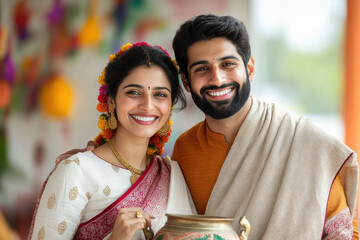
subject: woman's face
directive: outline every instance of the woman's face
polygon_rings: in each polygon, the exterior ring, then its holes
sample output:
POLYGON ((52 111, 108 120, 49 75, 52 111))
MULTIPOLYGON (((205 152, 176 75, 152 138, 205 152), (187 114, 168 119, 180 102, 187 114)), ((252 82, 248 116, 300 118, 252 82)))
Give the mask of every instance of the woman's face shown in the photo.
POLYGON ((171 86, 163 69, 155 65, 150 67, 146 66, 141 66, 134 68, 119 86, 116 97, 115 102, 110 98, 110 103, 113 107, 116 103, 116 110, 118 121, 117 133, 124 131, 138 137, 151 137, 164 125, 170 114, 172 104, 171 99, 171 86))

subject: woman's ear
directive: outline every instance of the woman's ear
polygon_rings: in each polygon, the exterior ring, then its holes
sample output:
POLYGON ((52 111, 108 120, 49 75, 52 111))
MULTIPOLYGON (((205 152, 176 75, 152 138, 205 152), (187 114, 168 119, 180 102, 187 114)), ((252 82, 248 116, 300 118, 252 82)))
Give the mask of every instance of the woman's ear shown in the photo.
POLYGON ((183 72, 181 72, 181 76, 182 82, 184 87, 187 92, 191 92, 190 91, 189 81, 183 72))
POLYGON ((114 98, 113 98, 109 96, 107 101, 108 109, 115 109, 115 102, 114 98))

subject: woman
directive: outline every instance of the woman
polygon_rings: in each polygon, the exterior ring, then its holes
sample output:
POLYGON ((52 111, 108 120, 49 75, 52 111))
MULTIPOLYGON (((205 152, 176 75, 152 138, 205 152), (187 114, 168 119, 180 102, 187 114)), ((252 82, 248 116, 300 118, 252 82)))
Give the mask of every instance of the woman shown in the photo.
POLYGON ((138 239, 149 238, 165 224, 167 212, 189 214, 191 210, 186 185, 177 164, 160 157, 163 151, 163 145, 168 139, 171 129, 171 109, 178 101, 182 109, 185 105, 185 99, 178 80, 176 64, 162 48, 144 43, 124 45, 118 53, 110 56, 110 61, 99 78, 100 88, 99 102, 97 109, 102 113, 97 124, 102 131, 95 140, 98 146, 95 150, 77 154, 58 164, 45 182, 35 211, 29 239, 95 239, 138 239), (176 181, 169 180, 176 176, 176 181))

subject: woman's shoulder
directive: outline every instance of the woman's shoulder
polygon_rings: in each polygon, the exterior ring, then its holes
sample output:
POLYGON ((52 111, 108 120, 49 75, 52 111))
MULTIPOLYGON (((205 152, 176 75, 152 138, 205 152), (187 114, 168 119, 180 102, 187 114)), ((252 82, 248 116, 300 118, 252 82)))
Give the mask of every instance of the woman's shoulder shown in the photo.
POLYGON ((68 158, 63 160, 59 163, 58 164, 57 168, 63 168, 64 171, 71 172, 75 172, 73 171, 80 172, 86 175, 90 172, 92 173, 95 170, 103 167, 108 164, 107 163, 101 159, 92 152, 91 151, 87 151, 85 152, 81 152, 73 155, 68 158))
POLYGON ((72 163, 78 166, 85 166, 89 164, 93 164, 97 162, 98 161, 97 158, 98 158, 95 154, 90 151, 85 151, 87 152, 80 152, 75 154, 71 156, 66 159, 62 160, 59 164, 68 165, 70 166, 72 163), (86 163, 87 164, 82 164, 82 163, 86 163))

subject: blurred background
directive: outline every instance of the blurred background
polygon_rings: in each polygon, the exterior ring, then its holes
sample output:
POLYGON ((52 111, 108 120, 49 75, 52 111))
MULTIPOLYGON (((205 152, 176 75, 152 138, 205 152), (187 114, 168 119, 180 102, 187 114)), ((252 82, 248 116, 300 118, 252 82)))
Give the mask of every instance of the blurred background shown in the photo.
MULTIPOLYGON (((244 22, 249 31, 256 72, 252 87, 252 94, 263 100, 274 102, 298 114, 306 115, 326 131, 349 144, 355 151, 359 150, 358 142, 359 98, 358 74, 354 73, 360 60, 359 53, 360 6, 357 0, 342 1, 338 0, 271 0, 101 0, 0 0, 0 208, 3 219, 18 235, 20 239, 26 239, 35 205, 41 186, 54 165, 57 156, 73 148, 82 148, 100 132, 97 126, 99 113, 96 109, 99 84, 97 80, 108 60, 109 54, 117 52, 121 45, 129 42, 146 41, 153 45, 161 45, 173 56, 172 39, 178 27, 186 20, 200 14, 230 15, 244 22)), ((179 134, 203 119, 203 115, 192 102, 191 97, 187 95, 188 107, 181 112, 173 113, 173 132, 164 153, 171 156, 173 144, 179 134)), ((0 240, 2 230, 0 213, 0 240)))

